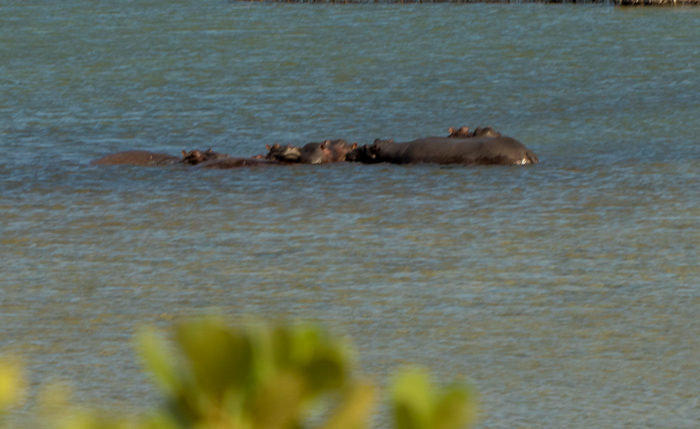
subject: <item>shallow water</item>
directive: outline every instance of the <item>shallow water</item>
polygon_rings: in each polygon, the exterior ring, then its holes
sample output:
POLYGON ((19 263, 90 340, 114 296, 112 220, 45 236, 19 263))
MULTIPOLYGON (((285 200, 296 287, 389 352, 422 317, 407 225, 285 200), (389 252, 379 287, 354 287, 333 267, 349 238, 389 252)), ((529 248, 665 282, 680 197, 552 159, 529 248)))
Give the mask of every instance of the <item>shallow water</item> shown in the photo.
POLYGON ((543 427, 697 427, 700 422, 700 304, 698 252, 700 215, 700 9, 624 9, 596 6, 489 5, 319 5, 243 4, 222 2, 70 0, 58 3, 9 1, 0 4, 0 273, 0 347, 25 357, 35 386, 55 377, 74 381, 77 401, 135 413, 155 405, 158 397, 131 350, 133 332, 144 323, 164 327, 185 316, 217 311, 236 321, 251 316, 318 320, 353 339, 359 351, 361 370, 383 382, 399 364, 426 364, 440 380, 469 377, 481 392, 482 428, 543 427), (540 156, 540 165, 519 167, 455 167, 352 164, 221 171, 89 166, 89 160, 111 152, 140 148, 177 154, 181 149, 208 148, 243 156, 264 152, 266 142, 301 143, 339 137, 365 144, 378 137, 404 140, 427 135, 444 135, 449 126, 488 124, 520 140, 540 156))

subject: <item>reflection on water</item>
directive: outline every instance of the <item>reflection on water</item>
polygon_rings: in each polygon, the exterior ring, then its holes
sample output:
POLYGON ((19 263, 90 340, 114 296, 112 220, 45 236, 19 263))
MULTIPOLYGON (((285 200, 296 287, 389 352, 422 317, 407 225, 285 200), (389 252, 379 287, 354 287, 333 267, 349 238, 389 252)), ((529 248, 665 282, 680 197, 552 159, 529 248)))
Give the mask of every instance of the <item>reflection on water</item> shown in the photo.
POLYGON ((215 310, 239 321, 248 316, 318 319, 355 339, 365 373, 384 378, 398 363, 428 364, 439 378, 471 377, 483 397, 483 427, 696 427, 699 420, 698 221, 700 106, 695 89, 700 87, 699 14, 695 9, 631 11, 605 7, 547 7, 536 5, 305 6, 162 2, 124 5, 74 0, 37 8, 13 1, 0 6, 0 146, 5 150, 0 165, 0 345, 25 355, 36 383, 58 376, 75 381, 78 400, 136 412, 158 400, 130 348, 133 330, 144 323, 167 327, 171 319, 215 310), (378 137, 408 138, 444 134, 449 126, 488 124, 521 140, 541 157, 541 165, 522 167, 365 166, 352 164, 224 171, 90 166, 88 160, 110 152, 138 148, 174 153, 199 146, 242 156, 262 152, 265 142, 297 143, 336 137, 367 143, 378 137))

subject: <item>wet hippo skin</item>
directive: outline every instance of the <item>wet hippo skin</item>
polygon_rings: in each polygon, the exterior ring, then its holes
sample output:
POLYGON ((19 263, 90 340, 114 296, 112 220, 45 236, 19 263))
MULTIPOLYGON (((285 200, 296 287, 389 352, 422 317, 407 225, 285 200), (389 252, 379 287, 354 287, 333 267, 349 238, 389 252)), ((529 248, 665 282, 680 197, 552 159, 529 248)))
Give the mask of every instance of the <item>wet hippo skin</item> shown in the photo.
POLYGON ((289 162, 282 162, 274 160, 248 157, 250 158, 240 157, 227 157, 229 158, 216 159, 198 164, 195 168, 210 169, 229 169, 245 167, 257 167, 278 166, 289 165, 289 162))
POLYGON ((390 140, 375 140, 374 145, 357 148, 348 155, 348 160, 367 163, 385 162, 399 164, 424 163, 474 165, 511 165, 534 164, 539 162, 538 157, 521 143, 513 138, 500 136, 501 137, 471 137, 467 138, 447 137, 428 137, 414 140, 409 142, 395 143, 390 140))
POLYGON ((127 151, 109 154, 89 162, 94 165, 137 165, 141 166, 158 165, 168 165, 176 163, 180 161, 180 158, 172 155, 141 150, 130 150, 132 151, 127 151))

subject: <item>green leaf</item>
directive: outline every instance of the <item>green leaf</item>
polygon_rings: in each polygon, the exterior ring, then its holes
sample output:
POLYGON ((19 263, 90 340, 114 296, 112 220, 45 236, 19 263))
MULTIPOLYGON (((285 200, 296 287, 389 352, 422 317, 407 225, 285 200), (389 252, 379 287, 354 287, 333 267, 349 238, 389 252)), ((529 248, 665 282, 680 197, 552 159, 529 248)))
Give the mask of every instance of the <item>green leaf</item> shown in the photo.
POLYGON ((413 367, 402 370, 395 379, 392 385, 392 394, 393 406, 397 429, 428 429, 432 414, 434 399, 433 388, 428 375, 426 371, 420 368, 413 367))
POLYGON ((434 409, 431 427, 434 429, 457 429, 469 427, 475 423, 477 415, 477 405, 475 396, 470 388, 459 385, 455 385, 446 389, 441 398, 434 409))
POLYGON ((251 418, 254 429, 283 429, 295 427, 302 412, 302 406, 304 401, 305 383, 300 374, 292 372, 283 372, 272 378, 260 389, 256 393, 251 406, 251 418))
POLYGON ((136 346, 145 368, 153 374, 160 387, 166 394, 173 395, 181 390, 180 371, 175 360, 171 349, 158 333, 153 328, 145 328, 136 333, 136 346))
POLYGON ((343 397, 341 402, 322 429, 359 429, 366 427, 373 408, 373 404, 375 396, 375 387, 368 383, 359 383, 350 388, 343 397))
POLYGON ((253 367, 253 347, 249 338, 244 332, 227 328, 221 320, 209 318, 179 325, 176 330, 177 343, 184 353, 197 384, 215 403, 220 403, 226 393, 232 390, 244 391, 252 383, 253 367))
POLYGON ((326 390, 338 389, 342 387, 346 380, 346 369, 344 360, 338 356, 329 355, 323 356, 319 356, 311 360, 303 369, 309 386, 313 393, 319 393, 326 390))

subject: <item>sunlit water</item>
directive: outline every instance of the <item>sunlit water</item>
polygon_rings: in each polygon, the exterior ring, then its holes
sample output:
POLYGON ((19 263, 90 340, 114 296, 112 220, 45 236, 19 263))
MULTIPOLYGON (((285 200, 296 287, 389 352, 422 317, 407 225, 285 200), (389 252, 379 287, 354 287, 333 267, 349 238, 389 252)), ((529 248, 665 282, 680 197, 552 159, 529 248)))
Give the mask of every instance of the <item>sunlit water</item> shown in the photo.
POLYGON ((79 403, 95 404, 133 414, 158 404, 158 397, 132 350, 133 333, 142 325, 170 326, 171 320, 207 312, 221 313, 235 321, 251 316, 319 320, 356 342, 362 372, 384 383, 398 365, 425 364, 444 382, 462 376, 473 381, 481 395, 481 428, 699 427, 700 423, 700 47, 700 9, 623 9, 595 6, 494 5, 334 5, 237 4, 224 2, 72 0, 57 2, 7 0, 0 7, 0 347, 25 357, 35 389, 55 377, 73 381, 79 403), (264 152, 266 142, 303 143, 336 137, 367 144, 377 137, 405 140, 426 135, 445 135, 449 126, 489 124, 523 142, 540 156, 540 165, 520 167, 466 167, 354 165, 202 171, 163 167, 91 166, 89 160, 114 151, 141 149, 179 153, 181 149, 206 148, 243 156, 264 152))

